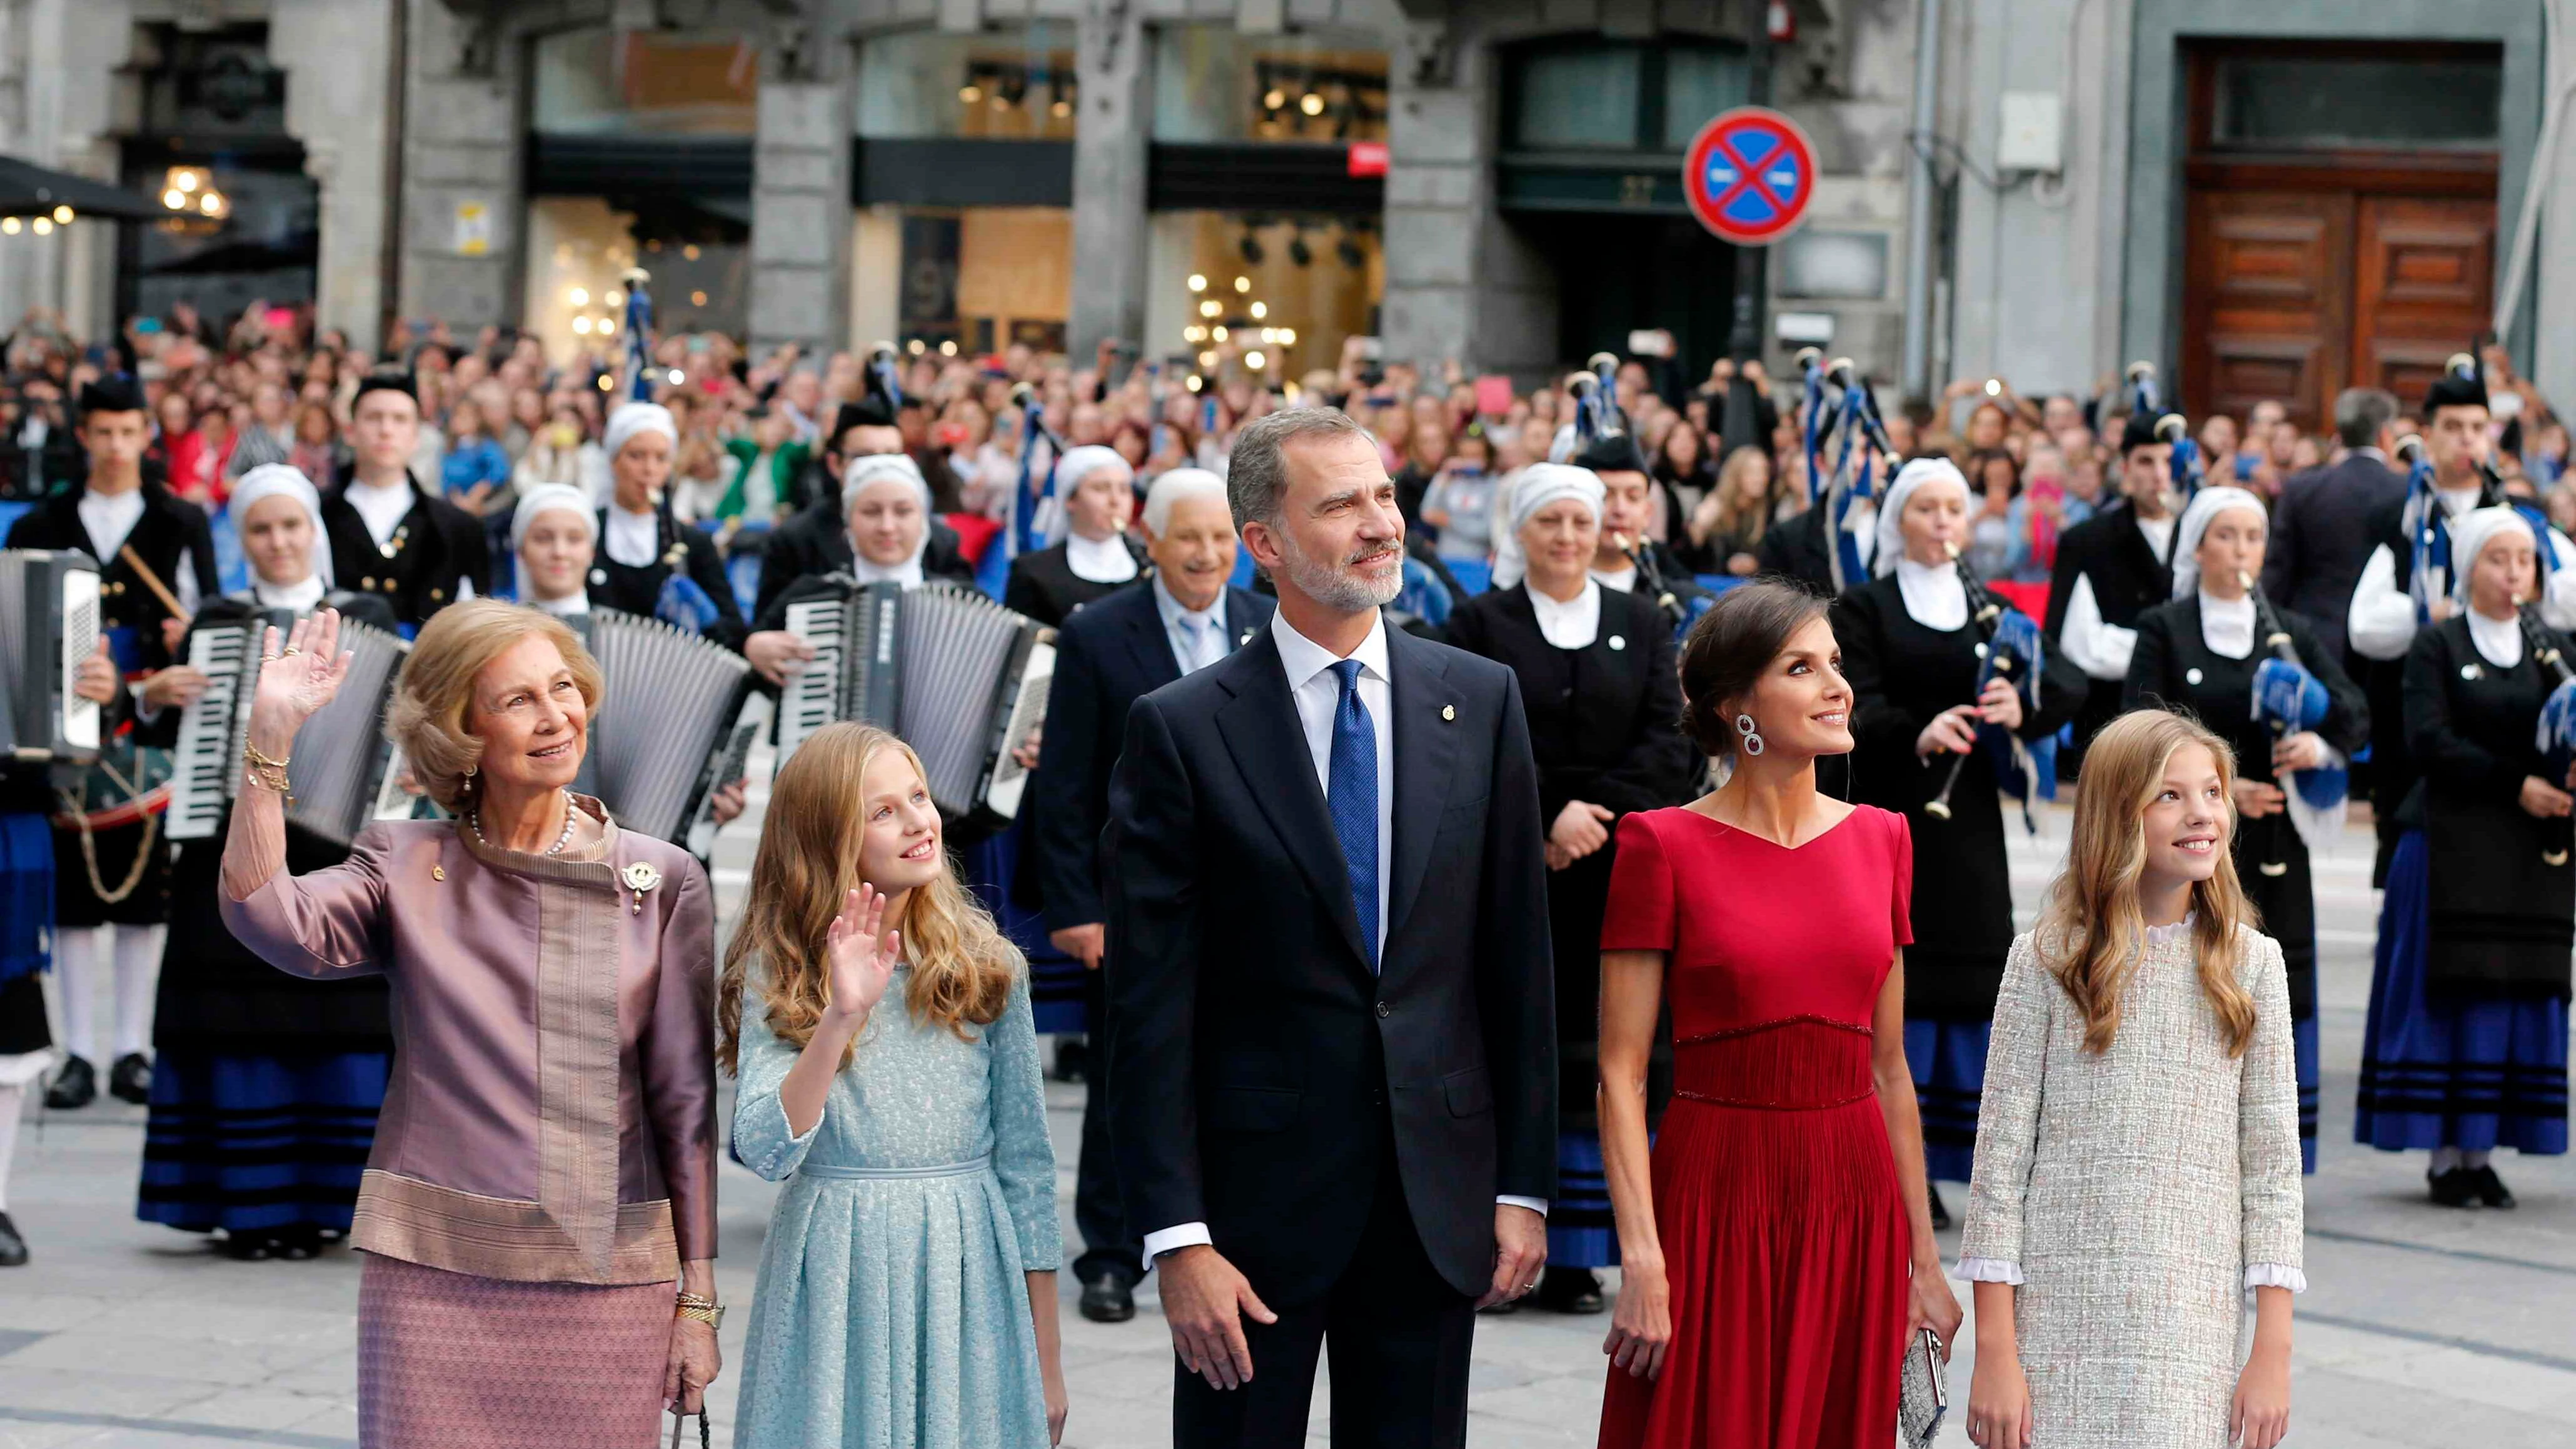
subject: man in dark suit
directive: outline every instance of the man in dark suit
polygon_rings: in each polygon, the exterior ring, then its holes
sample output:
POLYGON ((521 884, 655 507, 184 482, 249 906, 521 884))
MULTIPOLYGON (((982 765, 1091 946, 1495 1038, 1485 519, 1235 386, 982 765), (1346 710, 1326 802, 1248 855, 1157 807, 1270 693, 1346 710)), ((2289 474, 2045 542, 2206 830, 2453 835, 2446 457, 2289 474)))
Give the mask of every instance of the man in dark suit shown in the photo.
POLYGON ((385 598, 403 624, 415 627, 450 602, 491 592, 489 546, 482 520, 415 481, 408 470, 418 442, 421 414, 412 378, 400 373, 375 373, 362 380, 352 405, 350 432, 355 464, 348 482, 323 494, 322 511, 338 587, 385 598))
POLYGON ((1336 1445, 1462 1445, 1474 1310, 1536 1287, 1555 1175, 1554 1011, 1536 773, 1516 679, 1506 667, 1388 628, 1379 610, 1402 589, 1403 520, 1373 439, 1339 411, 1301 407, 1245 427, 1231 453, 1228 498, 1244 542, 1278 585, 1273 626, 1225 659, 1139 699, 1129 714, 1103 842, 1109 925, 1114 1138, 1129 1219, 1143 1234, 1177 1352, 1173 1439, 1178 1446, 1302 1446, 1318 1351, 1331 1338, 1336 1445))
MULTIPOLYGON (((1238 547, 1222 479, 1200 469, 1176 469, 1157 477, 1144 509, 1144 524, 1154 573, 1144 584, 1111 594, 1067 621, 1059 636, 1040 766, 1032 777, 1035 867, 1051 942, 1086 968, 1085 1004, 1095 1036, 1106 1042, 1105 911, 1099 874, 1098 843, 1107 815, 1111 773, 1132 701, 1234 652, 1270 622, 1273 600, 1229 585, 1238 547)), ((1132 1287, 1142 1276, 1141 1240, 1121 1211, 1107 1108, 1109 1067, 1105 1050, 1091 1059, 1074 1210, 1087 1249, 1074 1264, 1084 1316, 1103 1323, 1133 1317, 1132 1287)))
POLYGON ((2349 388, 2336 398, 2335 417, 2338 436, 2351 453, 2337 464, 2290 478, 2274 511, 2262 583, 2265 592, 2278 607, 2302 614, 2315 629, 2321 645, 2349 666, 2346 617, 2363 568, 2380 539, 2373 526, 2379 515, 2402 504, 2407 482, 2389 463, 2399 405, 2392 395, 2377 388, 2349 388))

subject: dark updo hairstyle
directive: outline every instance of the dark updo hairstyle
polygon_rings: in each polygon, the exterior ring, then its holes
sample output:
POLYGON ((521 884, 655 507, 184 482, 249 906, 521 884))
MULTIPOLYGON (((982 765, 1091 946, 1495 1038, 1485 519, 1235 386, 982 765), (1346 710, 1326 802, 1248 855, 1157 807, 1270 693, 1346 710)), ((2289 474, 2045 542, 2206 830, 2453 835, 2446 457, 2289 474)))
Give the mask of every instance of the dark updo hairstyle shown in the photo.
POLYGON ((1720 594, 1711 610, 1698 621, 1684 642, 1680 673, 1684 701, 1680 729, 1711 759, 1732 754, 1738 735, 1722 704, 1748 694, 1791 638, 1804 625, 1827 611, 1827 600, 1796 584, 1770 578, 1745 583, 1720 594))

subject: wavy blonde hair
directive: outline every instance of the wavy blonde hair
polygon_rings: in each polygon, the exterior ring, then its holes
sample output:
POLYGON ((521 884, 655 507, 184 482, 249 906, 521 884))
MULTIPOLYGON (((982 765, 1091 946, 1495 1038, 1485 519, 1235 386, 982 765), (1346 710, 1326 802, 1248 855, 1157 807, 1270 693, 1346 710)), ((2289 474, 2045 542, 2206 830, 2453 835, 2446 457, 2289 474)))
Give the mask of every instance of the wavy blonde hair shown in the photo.
MULTIPOLYGON (((884 729, 847 722, 829 725, 807 738, 775 775, 742 915, 727 949, 718 992, 719 1059, 729 1071, 737 1070, 743 1002, 751 961, 762 961, 767 1024, 778 1037, 800 1049, 812 1038, 829 998, 828 932, 847 891, 859 882, 865 819, 861 780, 879 751, 898 750, 925 780, 919 758, 904 741, 884 729)), ((1002 1016, 1024 961, 984 908, 958 881, 953 863, 943 854, 940 874, 911 893, 900 921, 888 920, 913 968, 904 1003, 916 1020, 938 1024, 971 1041, 970 1025, 988 1025, 1002 1016)))
POLYGON ((556 617, 536 609, 492 599, 455 602, 435 613, 419 632, 401 668, 383 729, 429 797, 451 814, 463 812, 478 790, 483 739, 467 729, 477 677, 487 666, 532 635, 547 639, 557 647, 583 700, 589 726, 595 727, 605 678, 573 630, 556 617))
MULTIPOLYGON (((2160 710, 2138 710, 2121 716, 2096 736, 2086 751, 2066 866, 2048 888, 2032 941, 2040 963, 2054 975, 2085 1018, 2084 1047, 2097 1055, 2110 1049, 2118 1030, 2124 992, 2137 967, 2144 928, 2137 887, 2147 858, 2143 816, 2174 753, 2185 745, 2203 745, 2215 760, 2223 788, 2232 790, 2236 760, 2227 742, 2194 720, 2160 710)), ((2192 941, 2201 989, 2215 1014, 2229 1055, 2241 1056, 2251 1039, 2257 1013, 2252 996, 2239 981, 2240 929, 2257 927, 2256 911, 2244 893, 2229 851, 2221 853, 2213 876, 2192 886, 2192 941)), ((2231 802, 2226 822, 2231 846, 2237 822, 2231 802)))

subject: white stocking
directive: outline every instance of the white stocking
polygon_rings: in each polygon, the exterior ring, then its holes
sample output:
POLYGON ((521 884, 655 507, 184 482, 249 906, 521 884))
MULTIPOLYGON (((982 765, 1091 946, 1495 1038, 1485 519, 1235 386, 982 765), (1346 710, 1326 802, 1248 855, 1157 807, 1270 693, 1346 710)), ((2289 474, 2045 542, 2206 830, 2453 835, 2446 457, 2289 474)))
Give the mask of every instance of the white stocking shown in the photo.
POLYGON ((54 933, 53 969, 56 1000, 64 1029, 61 1047, 68 1054, 99 1063, 95 1039, 95 971, 98 959, 98 937, 107 927, 57 927, 54 933))
POLYGON ((2430 1168, 2436 1175, 2462 1166, 2463 1151, 2455 1146, 2443 1146, 2432 1149, 2430 1168))
POLYGON ((2487 1167, 2491 1161, 2492 1149, 2480 1149, 2470 1150, 2464 1149, 2459 1152, 2461 1166, 2473 1171, 2487 1167))
POLYGON ((0 1086, 0 1214, 7 1210, 7 1185, 25 1088, 21 1085, 0 1086))
POLYGON ((150 1044, 157 971, 167 927, 163 926, 118 925, 109 928, 115 937, 115 1056, 145 1053, 150 1044))

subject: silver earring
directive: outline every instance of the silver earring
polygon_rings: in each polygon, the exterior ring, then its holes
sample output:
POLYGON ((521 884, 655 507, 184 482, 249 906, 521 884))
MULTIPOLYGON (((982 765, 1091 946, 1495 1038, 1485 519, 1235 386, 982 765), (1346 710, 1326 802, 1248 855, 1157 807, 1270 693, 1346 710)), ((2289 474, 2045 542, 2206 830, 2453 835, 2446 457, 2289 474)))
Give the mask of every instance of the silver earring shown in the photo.
POLYGON ((1734 720, 1734 726, 1740 738, 1740 748, 1747 756, 1760 756, 1764 751, 1765 743, 1749 713, 1739 713, 1734 720))

